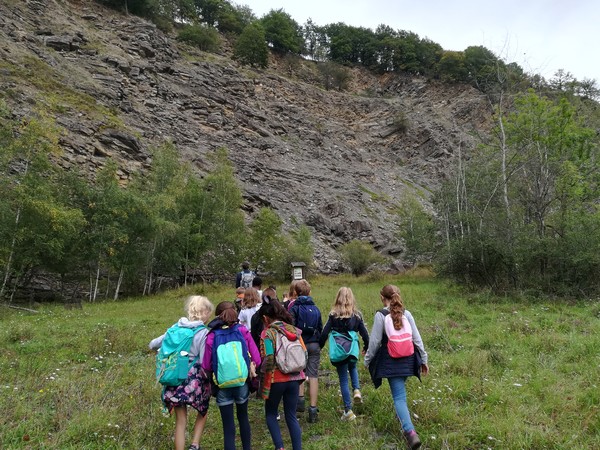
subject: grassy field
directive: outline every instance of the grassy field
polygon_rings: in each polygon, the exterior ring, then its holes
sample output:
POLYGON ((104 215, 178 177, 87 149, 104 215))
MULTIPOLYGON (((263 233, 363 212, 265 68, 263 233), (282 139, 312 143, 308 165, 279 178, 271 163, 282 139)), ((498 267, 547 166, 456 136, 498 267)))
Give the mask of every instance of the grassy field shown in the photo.
MULTIPOLYGON (((429 354, 431 374, 420 383, 415 378, 408 382, 409 405, 425 449, 600 449, 600 301, 542 301, 467 295, 441 281, 417 274, 385 279, 340 277, 312 278, 313 296, 326 317, 339 286, 351 286, 370 329, 375 311, 381 307, 378 292, 388 281, 400 286, 408 309, 413 313, 429 354)), ((161 415, 160 388, 153 379, 154 355, 146 345, 181 316, 184 297, 192 293, 206 294, 214 303, 234 297, 231 287, 205 286, 148 298, 84 305, 83 310, 66 310, 61 306, 44 306, 38 315, 0 308, 0 449, 164 449, 171 448, 174 418, 161 415)), ((405 449, 387 383, 375 391, 363 366, 359 368, 365 404, 355 409, 359 419, 352 424, 339 421, 341 402, 336 377, 324 350, 321 364, 320 421, 310 425, 302 418, 304 449, 405 449)), ((264 420, 262 402, 254 399, 250 403, 254 450, 273 448, 264 420)), ((216 405, 212 404, 202 445, 205 450, 222 448, 221 423, 216 405)), ((290 444, 283 422, 284 440, 290 444)))

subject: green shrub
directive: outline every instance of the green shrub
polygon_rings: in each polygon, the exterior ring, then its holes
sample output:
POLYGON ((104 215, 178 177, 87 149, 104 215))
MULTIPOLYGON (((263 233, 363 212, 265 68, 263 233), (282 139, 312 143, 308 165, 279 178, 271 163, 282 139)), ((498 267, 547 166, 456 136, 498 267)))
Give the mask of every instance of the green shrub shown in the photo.
POLYGON ((177 40, 183 42, 184 42, 199 48, 200 50, 214 53, 219 50, 220 42, 220 37, 218 31, 214 28, 203 25, 194 25, 192 26, 187 26, 178 33, 177 40))
POLYGON ((384 259, 369 243, 358 240, 353 240, 348 243, 340 247, 340 254, 344 263, 350 270, 353 275, 357 276, 366 273, 370 266, 376 263, 382 262, 384 259))

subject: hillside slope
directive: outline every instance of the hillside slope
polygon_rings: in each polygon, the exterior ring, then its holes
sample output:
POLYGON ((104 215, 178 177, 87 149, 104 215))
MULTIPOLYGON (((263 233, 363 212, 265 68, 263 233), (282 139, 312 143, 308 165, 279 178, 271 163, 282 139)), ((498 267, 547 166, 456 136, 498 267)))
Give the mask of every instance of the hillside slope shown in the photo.
POLYGON ((439 182, 457 151, 468 152, 475 144, 473 136, 486 130, 490 114, 484 98, 472 87, 445 85, 418 77, 378 76, 353 68, 351 87, 347 92, 323 91, 313 61, 291 68, 274 59, 268 70, 251 70, 235 64, 224 51, 221 55, 206 54, 180 44, 145 20, 101 8, 91 1, 9 0, 0 3, 0 93, 16 115, 26 117, 38 108, 48 112, 65 131, 61 144, 65 151, 60 163, 66 167, 76 166, 91 175, 110 158, 118 162, 122 181, 151 164, 151 148, 169 139, 175 143, 183 159, 191 162, 201 175, 211 168, 207 156, 222 146, 227 148, 246 201, 246 212, 250 215, 263 205, 273 208, 289 227, 305 222, 313 230, 318 268, 325 272, 338 269, 334 247, 353 238, 368 240, 385 253, 400 255, 400 247, 394 236, 397 226, 394 208, 403 196, 412 193, 425 201, 439 182), (398 121, 403 117, 408 126, 405 132, 399 131, 398 121))

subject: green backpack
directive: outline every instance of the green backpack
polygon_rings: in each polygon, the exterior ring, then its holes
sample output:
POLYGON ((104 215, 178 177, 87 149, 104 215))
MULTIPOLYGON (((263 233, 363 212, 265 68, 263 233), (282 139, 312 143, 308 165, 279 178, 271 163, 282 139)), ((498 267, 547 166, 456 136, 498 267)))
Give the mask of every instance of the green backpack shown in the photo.
POLYGON ((185 328, 175 324, 167 330, 161 346, 156 357, 156 378, 159 383, 165 386, 179 386, 187 379, 187 375, 191 366, 196 361, 197 357, 192 361, 189 360, 189 353, 195 334, 207 326, 201 325, 195 328, 185 328))

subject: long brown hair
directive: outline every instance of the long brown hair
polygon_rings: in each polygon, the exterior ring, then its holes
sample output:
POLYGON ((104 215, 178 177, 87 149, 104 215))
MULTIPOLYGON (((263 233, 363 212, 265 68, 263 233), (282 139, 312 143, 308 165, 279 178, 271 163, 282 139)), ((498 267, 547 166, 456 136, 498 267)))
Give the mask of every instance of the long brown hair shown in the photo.
POLYGON ((257 290, 253 288, 247 288, 244 293, 244 300, 243 298, 242 304, 244 308, 251 308, 255 306, 259 303, 261 302, 261 300, 259 294, 257 290))
POLYGON ((390 284, 383 287, 380 292, 381 296, 385 299, 389 301, 389 309, 392 319, 395 330, 400 330, 402 327, 402 318, 404 314, 405 309, 403 301, 398 287, 390 284))
POLYGON ((226 324, 230 326, 233 324, 238 322, 238 316, 237 312, 233 303, 229 301, 223 301, 218 304, 215 311, 215 316, 219 318, 226 324))

